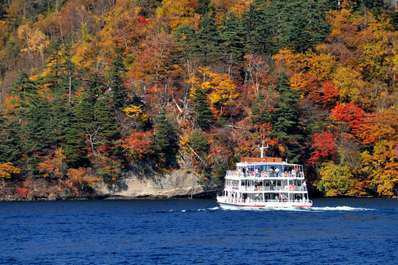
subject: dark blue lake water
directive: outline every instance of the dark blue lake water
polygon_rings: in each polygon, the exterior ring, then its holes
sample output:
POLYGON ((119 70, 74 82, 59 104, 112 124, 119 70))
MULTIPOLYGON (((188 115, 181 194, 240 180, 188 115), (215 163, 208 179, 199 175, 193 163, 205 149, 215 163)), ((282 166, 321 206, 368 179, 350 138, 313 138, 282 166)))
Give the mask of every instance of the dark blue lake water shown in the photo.
POLYGON ((315 201, 315 209, 308 211, 226 211, 218 209, 214 201, 208 200, 132 201, 82 201, 60 202, 0 203, 0 264, 197 264, 398 264, 398 201, 378 199, 323 199, 315 201))

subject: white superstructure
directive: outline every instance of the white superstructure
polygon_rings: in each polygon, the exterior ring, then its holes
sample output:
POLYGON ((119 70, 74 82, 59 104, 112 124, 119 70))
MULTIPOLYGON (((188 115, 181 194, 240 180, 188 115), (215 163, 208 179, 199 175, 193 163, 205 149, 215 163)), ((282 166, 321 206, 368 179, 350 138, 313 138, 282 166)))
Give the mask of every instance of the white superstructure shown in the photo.
POLYGON ((312 201, 309 200, 307 188, 302 165, 286 163, 280 158, 264 157, 259 158, 243 158, 241 162, 236 164, 236 170, 232 171, 227 171, 225 178, 225 186, 221 196, 217 196, 217 200, 222 208, 308 208, 312 206, 312 201))

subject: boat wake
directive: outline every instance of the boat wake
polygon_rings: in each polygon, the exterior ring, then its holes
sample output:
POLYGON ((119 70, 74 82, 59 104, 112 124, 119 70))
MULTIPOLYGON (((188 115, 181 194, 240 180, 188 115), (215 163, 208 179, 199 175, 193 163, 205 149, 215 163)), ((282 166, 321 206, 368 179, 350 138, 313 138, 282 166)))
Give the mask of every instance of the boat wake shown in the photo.
POLYGON ((161 213, 166 213, 164 212, 171 213, 176 213, 180 212, 183 213, 200 212, 206 212, 215 211, 220 209, 222 209, 219 206, 208 208, 188 209, 183 209, 179 210, 171 209, 167 211, 161 211, 161 213))
POLYGON ((345 206, 338 206, 334 207, 313 207, 309 210, 316 211, 372 211, 376 209, 368 208, 355 207, 345 206))
POLYGON ((357 207, 343 206, 336 206, 332 207, 330 206, 322 207, 300 208, 289 207, 271 208, 255 208, 239 207, 233 206, 235 207, 223 207, 220 209, 224 210, 245 211, 280 211, 301 212, 317 212, 338 211, 342 212, 347 211, 353 212, 366 211, 372 211, 376 209, 366 208, 357 207))
POLYGON ((372 211, 376 209, 368 208, 355 207, 345 206, 337 206, 331 207, 333 206, 319 207, 313 207, 305 209, 295 208, 256 208, 238 207, 234 207, 228 208, 216 206, 217 207, 205 208, 193 209, 171 210, 168 211, 169 213, 174 212, 188 213, 197 212, 210 212, 219 210, 232 211, 278 211, 301 212, 325 212, 332 211, 349 212, 372 211))

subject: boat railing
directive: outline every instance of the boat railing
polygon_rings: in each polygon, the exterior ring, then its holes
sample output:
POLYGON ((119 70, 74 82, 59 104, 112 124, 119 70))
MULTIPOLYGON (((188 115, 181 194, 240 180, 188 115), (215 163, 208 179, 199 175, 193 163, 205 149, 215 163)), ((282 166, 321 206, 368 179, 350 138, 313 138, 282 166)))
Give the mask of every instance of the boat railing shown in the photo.
POLYGON ((241 191, 248 191, 252 192, 261 191, 307 191, 307 187, 305 186, 288 185, 286 186, 256 186, 258 187, 252 186, 248 186, 250 187, 245 186, 241 186, 241 191))
POLYGON ((303 199, 299 199, 289 200, 287 198, 275 199, 264 199, 266 200, 261 199, 255 200, 256 199, 246 198, 247 199, 239 198, 227 197, 223 197, 220 199, 219 197, 219 200, 227 203, 234 203, 238 204, 240 203, 245 204, 249 204, 254 203, 252 204, 267 202, 281 203, 282 202, 294 202, 299 203, 299 202, 303 203, 304 202, 308 202, 312 204, 312 201, 304 198, 303 199))
POLYGON ((226 174, 227 177, 242 178, 256 177, 261 178, 279 178, 277 177, 286 178, 296 178, 300 179, 305 177, 303 172, 294 173, 288 172, 277 172, 279 173, 273 172, 248 172, 244 173, 239 171, 234 171, 230 170, 232 171, 227 171, 226 174))

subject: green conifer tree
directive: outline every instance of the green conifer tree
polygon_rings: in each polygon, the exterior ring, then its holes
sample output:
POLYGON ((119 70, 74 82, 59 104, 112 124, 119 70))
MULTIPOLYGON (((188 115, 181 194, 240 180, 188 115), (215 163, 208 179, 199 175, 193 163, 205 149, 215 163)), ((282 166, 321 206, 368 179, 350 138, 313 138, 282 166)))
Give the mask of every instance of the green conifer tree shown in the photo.
POLYGON ((279 93, 279 98, 274 110, 271 115, 272 121, 272 129, 271 136, 275 137, 287 147, 287 158, 293 162, 298 162, 301 154, 299 143, 302 138, 300 125, 299 124, 299 112, 298 105, 299 97, 298 93, 290 88, 289 82, 287 77, 284 73, 280 75, 276 89, 279 93))
POLYGON ((21 131, 20 125, 15 119, 11 119, 7 117, 0 113, 0 163, 5 162, 11 162, 15 164, 20 164, 19 158, 20 159, 22 155, 22 151, 20 135, 20 129, 21 131))
POLYGON ((193 96, 193 107, 195 122, 198 127, 204 130, 208 130, 211 126, 213 122, 213 117, 209 105, 206 92, 202 89, 196 89, 193 96))
POLYGON ((244 59, 244 47, 245 37, 244 26, 241 20, 234 15, 230 13, 225 19, 221 28, 221 34, 223 54, 224 61, 230 66, 242 66, 244 59))
POLYGON ((218 62, 221 56, 220 43, 221 45, 221 38, 217 28, 214 16, 210 13, 206 13, 201 19, 199 29, 196 33, 195 37, 194 42, 192 46, 194 50, 193 54, 199 61, 205 65, 209 65, 218 62))
POLYGON ((74 112, 68 112, 70 123, 68 127, 65 132, 65 142, 63 146, 65 157, 66 155, 66 162, 70 168, 71 167, 76 168, 89 165, 89 161, 87 157, 87 147, 85 141, 85 134, 78 122, 78 121, 74 112))
POLYGON ((98 131, 98 139, 100 144, 107 144, 111 143, 114 138, 118 135, 118 129, 115 118, 112 97, 107 93, 98 98, 95 104, 94 109, 94 120, 95 126, 98 131))
POLYGON ((267 122, 271 122, 271 114, 265 103, 265 99, 263 95, 259 95, 253 102, 251 110, 252 110, 252 120, 253 124, 262 124, 267 122))
POLYGON ((23 128, 23 134, 24 143, 23 145, 26 152, 30 154, 44 151, 44 149, 50 147, 53 141, 54 137, 54 131, 52 130, 51 121, 49 118, 51 115, 49 102, 42 98, 37 96, 32 99, 32 101, 27 109, 27 113, 25 115, 25 124, 23 128))
POLYGON ((120 50, 117 50, 117 55, 112 64, 112 68, 110 72, 110 85, 112 92, 113 100, 115 107, 116 110, 119 110, 124 107, 127 99, 127 94, 123 83, 122 76, 125 71, 125 67, 124 67, 122 54, 120 50))
POLYGON ((169 122, 167 118, 164 110, 161 110, 155 120, 154 145, 154 150, 159 160, 159 166, 167 168, 169 167, 173 167, 177 165, 176 156, 178 149, 178 137, 175 129, 173 125, 169 122))

